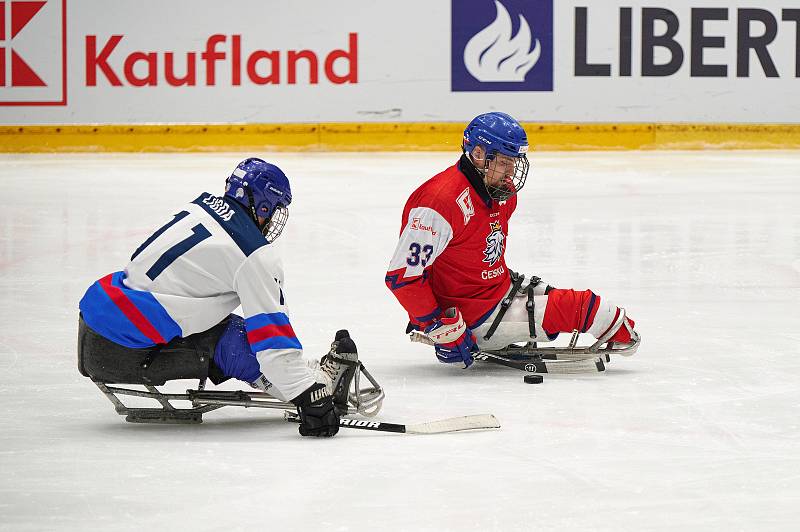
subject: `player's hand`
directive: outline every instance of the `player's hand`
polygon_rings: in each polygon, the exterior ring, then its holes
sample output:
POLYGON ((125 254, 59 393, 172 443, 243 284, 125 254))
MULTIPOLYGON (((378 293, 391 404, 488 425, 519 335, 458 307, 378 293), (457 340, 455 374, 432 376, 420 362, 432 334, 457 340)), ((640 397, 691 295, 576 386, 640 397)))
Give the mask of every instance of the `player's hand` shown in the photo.
POLYGON ((301 421, 299 429, 300 436, 331 437, 339 431, 339 416, 334 409, 333 398, 327 391, 324 384, 316 383, 291 401, 296 406, 301 421))
POLYGON ((456 363, 463 362, 466 369, 473 363, 473 353, 478 351, 475 336, 465 323, 461 314, 457 308, 453 307, 446 310, 433 324, 426 328, 426 334, 434 341, 436 354, 439 361, 445 363, 456 363))

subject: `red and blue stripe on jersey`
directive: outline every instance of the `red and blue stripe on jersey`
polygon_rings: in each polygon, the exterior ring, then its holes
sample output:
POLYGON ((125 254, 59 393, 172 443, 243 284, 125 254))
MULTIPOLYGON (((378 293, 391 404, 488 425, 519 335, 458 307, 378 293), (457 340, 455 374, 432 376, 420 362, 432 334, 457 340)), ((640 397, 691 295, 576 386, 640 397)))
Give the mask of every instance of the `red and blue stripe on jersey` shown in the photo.
POLYGON ((165 343, 182 334, 180 326, 172 319, 164 308, 151 293, 128 288, 124 283, 125 272, 114 272, 93 283, 81 300, 79 305, 83 318, 92 329, 111 341, 130 348, 145 348, 165 343))
POLYGON ((267 314, 263 313, 255 315, 245 319, 245 325, 248 341, 252 348, 253 352, 257 352, 272 349, 303 349, 290 323, 287 315, 281 312, 267 314))

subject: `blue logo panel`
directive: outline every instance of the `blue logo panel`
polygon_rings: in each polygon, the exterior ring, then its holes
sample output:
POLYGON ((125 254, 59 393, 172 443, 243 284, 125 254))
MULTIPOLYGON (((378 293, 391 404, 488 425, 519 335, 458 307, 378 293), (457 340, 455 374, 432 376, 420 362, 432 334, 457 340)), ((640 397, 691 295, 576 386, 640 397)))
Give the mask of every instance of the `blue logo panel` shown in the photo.
POLYGON ((553 0, 451 0, 451 91, 456 92, 485 91, 553 91, 553 0))

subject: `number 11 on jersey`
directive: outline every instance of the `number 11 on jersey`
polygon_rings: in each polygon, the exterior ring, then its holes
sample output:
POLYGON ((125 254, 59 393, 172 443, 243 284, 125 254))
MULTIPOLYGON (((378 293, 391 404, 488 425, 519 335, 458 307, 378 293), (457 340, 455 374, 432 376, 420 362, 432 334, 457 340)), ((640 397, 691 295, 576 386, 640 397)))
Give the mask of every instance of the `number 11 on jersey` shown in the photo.
MULTIPOLYGON (((202 224, 198 224, 191 228, 192 235, 174 245, 165 251, 148 270, 146 273, 147 277, 154 280, 171 264, 178 258, 202 241, 211 237, 211 233, 202 224)), ((146 248, 154 241, 179 221, 190 214, 186 211, 181 211, 168 223, 159 229, 144 242, 134 253, 130 259, 133 260, 146 248)))

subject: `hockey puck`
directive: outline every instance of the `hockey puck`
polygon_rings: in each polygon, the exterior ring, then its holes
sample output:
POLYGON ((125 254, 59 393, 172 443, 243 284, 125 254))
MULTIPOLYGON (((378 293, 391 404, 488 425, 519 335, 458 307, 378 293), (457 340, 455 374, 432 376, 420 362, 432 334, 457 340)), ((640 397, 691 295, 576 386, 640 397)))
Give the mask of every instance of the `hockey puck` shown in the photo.
POLYGON ((530 384, 538 384, 543 382, 543 376, 536 374, 530 374, 524 376, 524 382, 530 384))

